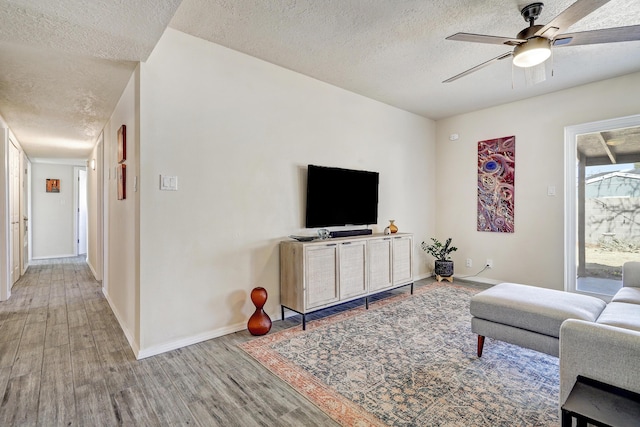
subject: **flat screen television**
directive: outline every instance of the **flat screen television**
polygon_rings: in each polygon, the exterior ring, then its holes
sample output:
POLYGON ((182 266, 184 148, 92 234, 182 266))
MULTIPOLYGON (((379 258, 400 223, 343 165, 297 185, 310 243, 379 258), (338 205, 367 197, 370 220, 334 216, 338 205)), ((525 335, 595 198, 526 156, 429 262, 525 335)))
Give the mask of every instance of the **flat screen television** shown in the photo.
POLYGON ((375 172, 309 165, 307 175, 306 228, 352 225, 364 225, 377 224, 378 214, 378 195, 379 173, 375 172))

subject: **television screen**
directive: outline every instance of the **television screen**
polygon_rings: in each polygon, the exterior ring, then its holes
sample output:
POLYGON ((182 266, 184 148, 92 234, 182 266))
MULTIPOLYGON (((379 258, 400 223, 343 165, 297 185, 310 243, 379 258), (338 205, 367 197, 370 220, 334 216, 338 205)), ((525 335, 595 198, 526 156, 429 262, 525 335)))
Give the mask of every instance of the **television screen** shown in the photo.
POLYGON ((307 182, 306 227, 310 228, 349 225, 364 225, 377 224, 378 212, 378 192, 379 174, 375 172, 308 165, 307 182))

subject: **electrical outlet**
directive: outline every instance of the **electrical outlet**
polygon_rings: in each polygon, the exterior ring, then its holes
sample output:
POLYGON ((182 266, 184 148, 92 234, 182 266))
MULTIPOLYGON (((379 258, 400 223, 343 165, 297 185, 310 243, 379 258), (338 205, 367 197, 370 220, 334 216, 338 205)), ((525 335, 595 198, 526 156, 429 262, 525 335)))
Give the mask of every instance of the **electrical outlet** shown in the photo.
POLYGON ((470 267, 468 268, 472 267, 472 259, 468 258, 466 260, 466 267, 470 267))
POLYGON ((493 268, 493 260, 491 259, 487 259, 485 265, 489 268, 493 268))

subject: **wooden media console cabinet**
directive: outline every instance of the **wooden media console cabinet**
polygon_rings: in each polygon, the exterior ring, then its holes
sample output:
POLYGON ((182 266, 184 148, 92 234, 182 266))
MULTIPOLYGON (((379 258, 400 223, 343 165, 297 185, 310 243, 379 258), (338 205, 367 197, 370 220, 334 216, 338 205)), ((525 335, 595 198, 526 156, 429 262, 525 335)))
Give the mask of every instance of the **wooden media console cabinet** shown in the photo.
POLYGON ((413 294, 413 235, 406 232, 388 235, 373 235, 317 240, 309 242, 283 241, 280 245, 280 299, 283 320, 285 307, 302 315, 302 327, 306 329, 306 314, 359 298, 365 298, 365 304, 368 309, 368 296, 377 293, 409 284, 413 294))

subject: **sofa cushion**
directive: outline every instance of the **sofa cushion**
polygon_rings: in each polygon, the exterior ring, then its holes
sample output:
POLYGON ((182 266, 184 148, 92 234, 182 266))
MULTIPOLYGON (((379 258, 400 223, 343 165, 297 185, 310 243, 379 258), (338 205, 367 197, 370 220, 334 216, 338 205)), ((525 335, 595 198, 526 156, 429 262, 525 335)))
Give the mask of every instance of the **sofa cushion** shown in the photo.
POLYGON ((615 294, 611 301, 614 302, 619 302, 635 304, 640 304, 640 287, 623 287, 615 294))
POLYGON ((597 319, 597 323, 638 331, 640 331, 640 305, 620 302, 610 302, 597 319))
POLYGON ((471 300, 470 311, 473 316, 494 322, 508 325, 558 338, 561 323, 568 318, 590 321, 595 321, 606 306, 605 302, 595 297, 531 286, 512 283, 502 283, 473 296, 471 300))

